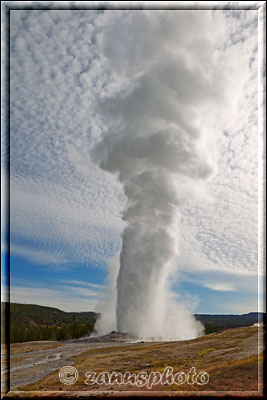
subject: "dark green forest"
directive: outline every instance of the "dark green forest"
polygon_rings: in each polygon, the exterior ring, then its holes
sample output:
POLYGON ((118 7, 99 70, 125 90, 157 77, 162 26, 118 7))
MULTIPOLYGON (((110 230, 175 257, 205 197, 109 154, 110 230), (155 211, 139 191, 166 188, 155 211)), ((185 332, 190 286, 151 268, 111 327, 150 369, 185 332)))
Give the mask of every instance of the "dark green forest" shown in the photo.
POLYGON ((1 303, 2 311, 2 318, 6 318, 7 324, 1 323, 1 343, 5 342, 6 338, 9 337, 10 343, 17 343, 29 341, 46 340, 64 340, 77 339, 85 336, 89 336, 93 331, 98 314, 91 312, 65 312, 55 308, 36 305, 12 303, 1 303), (10 324, 10 333, 7 329, 10 324))
MULTIPOLYGON (((1 338, 1 342, 4 343, 6 339, 12 343, 43 340, 66 340, 77 339, 85 336, 89 336, 94 330, 95 323, 100 314, 93 312, 65 312, 55 308, 36 305, 12 303, 1 303, 2 311, 1 338), (3 318, 6 318, 7 324, 3 323, 3 318), (10 325, 10 331, 7 329, 10 325)), ((247 314, 239 315, 217 315, 195 314, 196 319, 202 322, 205 328, 205 334, 217 332, 227 329, 253 325, 255 323, 263 321, 264 317, 263 313, 252 312, 247 314)))
POLYGON ((200 321, 204 325, 206 334, 217 332, 227 329, 250 326, 256 323, 263 322, 264 318, 264 313, 251 312, 249 313, 240 315, 222 314, 217 315, 199 314, 195 314, 196 319, 200 321))

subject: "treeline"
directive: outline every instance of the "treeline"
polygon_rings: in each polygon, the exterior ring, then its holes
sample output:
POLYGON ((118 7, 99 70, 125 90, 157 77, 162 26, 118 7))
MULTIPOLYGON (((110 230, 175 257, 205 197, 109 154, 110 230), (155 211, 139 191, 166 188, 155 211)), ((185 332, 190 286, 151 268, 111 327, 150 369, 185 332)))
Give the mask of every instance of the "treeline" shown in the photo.
POLYGON ((250 326, 256 323, 264 321, 264 313, 256 312, 250 312, 250 313, 239 315, 217 315, 199 314, 195 314, 196 319, 202 322, 205 328, 205 333, 207 334, 215 332, 219 332, 227 329, 250 326))
POLYGON ((18 343, 30 341, 53 340, 58 340, 56 341, 64 340, 77 339, 91 334, 94 328, 94 323, 82 324, 75 323, 69 325, 69 324, 62 326, 35 326, 29 327, 21 326, 14 326, 14 325, 10 327, 10 343, 18 343))
POLYGON ((66 340, 77 339, 91 334, 94 329, 95 322, 99 315, 94 312, 65 312, 55 308, 29 304, 9 303, 1 302, 1 342, 19 343, 22 342, 44 340, 66 340))
POLYGON ((227 329, 227 327, 222 325, 217 326, 217 325, 206 322, 202 322, 205 328, 205 334, 208 334, 222 331, 226 329, 227 329))
MULTIPOLYGON (((84 336, 88 336, 93 332, 95 323, 100 314, 93 312, 65 312, 55 308, 28 304, 9 303, 1 302, 1 342, 19 343, 22 342, 44 340, 68 340, 80 338, 84 336)), ((205 327, 205 334, 221 331, 226 329, 252 325, 255 323, 264 321, 265 314, 256 312, 240 315, 217 315, 195 314, 196 319, 202 322, 205 327)))
POLYGON ((91 312, 65 312, 56 308, 29 304, 9 303, 11 304, 2 303, 2 307, 6 306, 9 308, 11 325, 16 324, 29 324, 52 325, 58 325, 76 323, 86 324, 87 323, 95 322, 98 314, 91 312))

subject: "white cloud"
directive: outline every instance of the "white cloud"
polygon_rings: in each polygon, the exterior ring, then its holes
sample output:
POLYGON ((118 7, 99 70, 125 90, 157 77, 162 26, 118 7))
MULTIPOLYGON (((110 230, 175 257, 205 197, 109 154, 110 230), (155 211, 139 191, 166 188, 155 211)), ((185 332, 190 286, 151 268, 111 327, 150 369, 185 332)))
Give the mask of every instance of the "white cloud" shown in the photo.
MULTIPOLYGON (((221 291, 218 289, 222 289, 228 291, 232 291, 233 295, 240 296, 244 295, 249 296, 255 295, 256 297, 259 290, 259 297, 263 295, 262 291, 258 287, 258 275, 255 273, 240 273, 240 271, 234 274, 233 270, 219 270, 215 269, 207 269, 203 271, 202 269, 191 271, 185 270, 181 271, 177 278, 177 281, 174 281, 173 284, 179 284, 179 281, 182 281, 185 285, 188 284, 198 285, 204 287, 209 288, 216 291, 221 291)), ((203 288, 198 291, 203 292, 203 288)))
POLYGON ((81 281, 73 280, 59 279, 58 281, 62 283, 69 284, 67 285, 72 285, 80 287, 84 286, 88 287, 93 288, 96 290, 103 288, 103 285, 81 281))
POLYGON ((203 286, 212 290, 219 291, 235 291, 236 289, 232 284, 225 282, 215 282, 211 283, 207 283, 203 285, 203 286))
POLYGON ((224 303, 225 313, 238 314, 245 314, 251 312, 266 312, 265 306, 265 302, 258 302, 256 297, 255 299, 251 300, 250 299, 246 301, 238 302, 228 302, 227 299, 224 303))
POLYGON ((45 250, 47 251, 35 249, 31 247, 22 246, 14 244, 12 244, 10 249, 10 253, 14 256, 24 257, 30 261, 34 262, 38 264, 47 265, 59 265, 63 264, 67 262, 67 259, 66 259, 59 254, 55 253, 52 253, 51 250, 45 250))
MULTIPOLYGON (((164 54, 164 34, 173 42, 186 23, 185 12, 171 11, 171 17, 164 14, 162 18, 170 18, 170 25, 157 25, 156 11, 139 12, 140 18, 134 18, 129 11, 104 12, 63 10, 39 11, 22 11, 11 10, 11 226, 15 253, 40 263, 46 260, 50 264, 68 264, 90 260, 97 262, 105 261, 119 250, 120 234, 124 225, 119 217, 124 203, 121 189, 115 178, 99 170, 90 162, 89 151, 103 130, 102 122, 95 114, 95 100, 124 88, 132 73, 141 74, 144 63, 149 63, 153 54, 164 54), (102 51, 107 51, 120 73, 116 76, 110 69, 102 51), (15 241, 21 238, 27 239, 30 245, 20 245, 15 241), (152 32, 147 31, 146 18, 151 18, 152 32), (122 36, 122 28, 132 34, 122 36), (37 249, 28 248, 34 244, 37 249)), ((224 54, 220 71, 226 75, 230 85, 228 107, 222 110, 215 100, 215 106, 202 101, 206 88, 204 84, 199 88, 199 124, 205 132, 204 140, 217 164, 217 175, 207 183, 205 190, 211 201, 188 202, 181 211, 179 267, 183 271, 217 271, 249 276, 257 274, 257 132, 257 38, 256 11, 249 10, 236 13, 217 11, 212 15, 218 21, 216 32, 210 30, 211 15, 201 20, 192 13, 187 17, 196 20, 195 28, 186 39, 196 62, 200 58, 203 66, 213 68, 220 56, 224 54), (216 40, 217 48, 212 60, 206 57, 210 49, 200 47, 196 38, 204 36, 208 43, 216 40), (241 81, 234 80, 237 75, 241 81)), ((182 85, 173 76, 173 84, 182 85)), ((183 106, 172 113, 184 111, 183 106)))
POLYGON ((20 286, 12 285, 10 291, 10 298, 11 302, 30 304, 36 304, 58 308, 64 311, 90 311, 94 310, 97 303, 96 293, 89 290, 77 290, 77 288, 69 286, 63 287, 58 286, 46 288, 39 288, 27 286, 20 286))
POLYGON ((13 238, 22 238, 29 241, 29 246, 12 245, 11 251, 17 255, 23 255, 33 262, 47 264, 67 264, 73 262, 84 262, 89 259, 98 262, 104 261, 117 251, 120 243, 120 234, 123 224, 119 216, 120 203, 118 197, 119 192, 118 185, 109 185, 109 180, 94 173, 88 180, 88 186, 75 189, 70 186, 57 185, 43 180, 37 180, 14 177, 11 178, 11 229, 13 238), (32 242, 39 248, 35 250, 32 249, 32 242))

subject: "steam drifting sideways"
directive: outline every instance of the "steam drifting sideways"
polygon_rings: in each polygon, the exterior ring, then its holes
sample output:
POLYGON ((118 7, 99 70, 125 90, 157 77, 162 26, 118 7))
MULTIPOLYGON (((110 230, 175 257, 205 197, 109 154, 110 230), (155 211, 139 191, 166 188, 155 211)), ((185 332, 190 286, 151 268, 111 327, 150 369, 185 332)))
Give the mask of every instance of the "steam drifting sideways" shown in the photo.
POLYGON ((91 151, 92 160, 103 169, 117 175, 127 199, 123 217, 127 224, 123 232, 119 271, 117 279, 117 302, 116 309, 117 331, 130 333, 146 339, 163 339, 168 340, 194 338, 202 333, 202 328, 185 305, 175 299, 171 291, 170 280, 180 270, 177 261, 179 246, 179 209, 191 194, 189 187, 200 185, 215 173, 215 166, 206 147, 207 136, 203 122, 214 103, 219 104, 223 101, 223 88, 226 79, 214 60, 216 42, 212 34, 214 25, 211 11, 135 11, 122 14, 114 14, 105 22, 105 31, 101 38, 101 50, 116 82, 112 91, 99 99, 96 109, 105 128, 100 140, 91 151))

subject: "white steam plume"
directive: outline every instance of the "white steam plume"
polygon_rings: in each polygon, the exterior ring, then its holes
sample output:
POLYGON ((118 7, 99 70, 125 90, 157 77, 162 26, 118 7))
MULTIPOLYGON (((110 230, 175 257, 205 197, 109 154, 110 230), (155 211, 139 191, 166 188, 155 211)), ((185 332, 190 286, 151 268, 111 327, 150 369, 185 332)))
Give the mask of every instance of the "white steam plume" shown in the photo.
POLYGON ((211 109, 213 103, 221 103, 224 80, 212 60, 215 44, 207 33, 213 32, 211 12, 177 11, 137 11, 118 17, 115 13, 111 20, 105 21, 105 32, 101 38, 101 45, 108 64, 118 79, 115 93, 104 96, 98 103, 97 110, 106 128, 99 143, 94 147, 91 154, 93 161, 105 170, 117 174, 127 199, 123 217, 127 224, 122 236, 122 249, 120 255, 120 267, 117 279, 117 300, 116 309, 117 331, 133 333, 143 338, 166 339, 187 339, 195 337, 202 333, 202 328, 185 305, 176 301, 170 290, 170 279, 176 271, 179 245, 179 208, 188 196, 188 183, 194 187, 214 173, 214 165, 204 143, 205 127, 201 126, 202 113, 211 109))

